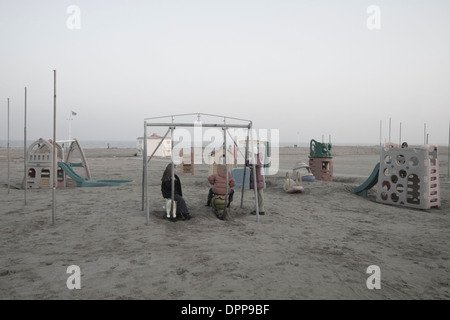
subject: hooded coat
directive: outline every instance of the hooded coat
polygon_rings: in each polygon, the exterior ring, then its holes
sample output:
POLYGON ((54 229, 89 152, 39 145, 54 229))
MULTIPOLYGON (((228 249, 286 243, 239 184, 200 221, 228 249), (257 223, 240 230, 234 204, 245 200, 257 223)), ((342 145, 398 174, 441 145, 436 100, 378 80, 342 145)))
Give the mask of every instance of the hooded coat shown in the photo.
MULTIPOLYGON (((209 183, 213 185, 212 190, 213 188, 213 193, 218 195, 222 195, 226 194, 226 186, 227 188, 226 180, 226 176, 227 170, 225 169, 219 172, 219 173, 211 175, 208 178, 209 183)), ((236 185, 236 183, 230 172, 228 172, 228 193, 232 192, 231 191, 231 188, 236 185)))
MULTIPOLYGON (((256 170, 257 190, 263 189, 264 187, 264 178, 261 172, 262 166, 262 164, 260 160, 260 157, 259 152, 255 157, 257 158, 257 162, 255 165, 256 170)), ((253 165, 249 163, 247 164, 250 168, 250 189, 254 189, 254 184, 253 165)))
MULTIPOLYGON (((163 181, 161 185, 161 191, 164 198, 169 199, 171 198, 171 189, 172 181, 171 179, 169 180, 163 181)), ((180 179, 175 173, 174 178, 175 178, 174 183, 174 194, 178 194, 179 196, 183 196, 182 191, 180 179)))

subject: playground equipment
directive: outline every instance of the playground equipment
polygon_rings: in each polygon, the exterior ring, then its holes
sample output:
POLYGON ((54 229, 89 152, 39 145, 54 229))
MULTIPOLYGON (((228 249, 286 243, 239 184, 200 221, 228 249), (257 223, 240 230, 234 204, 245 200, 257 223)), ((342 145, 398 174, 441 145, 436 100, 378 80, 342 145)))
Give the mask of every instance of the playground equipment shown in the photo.
POLYGON ((77 187, 92 187, 115 186, 122 186, 128 184, 134 180, 95 180, 93 181, 87 178, 82 177, 77 174, 67 163, 62 162, 58 162, 58 166, 63 170, 65 174, 71 178, 72 180, 76 182, 77 187))
MULTIPOLYGON (((144 155, 143 159, 142 194, 142 209, 146 214, 146 224, 149 225, 150 216, 149 195, 148 186, 149 182, 148 167, 153 155, 147 157, 147 128, 153 126, 169 128, 163 138, 164 139, 170 132, 172 140, 174 136, 174 130, 179 127, 190 127, 201 131, 204 128, 212 128, 221 129, 223 134, 223 149, 227 144, 227 137, 229 128, 245 130, 247 136, 246 145, 246 151, 249 150, 249 140, 251 145, 251 150, 253 150, 253 137, 252 122, 248 120, 201 113, 193 113, 189 114, 182 114, 148 118, 144 119, 144 155), (202 117, 211 117, 220 118, 220 122, 203 122, 202 117), (197 117, 194 121, 175 122, 175 118, 180 118, 197 117), (159 122, 162 118, 171 119, 168 121, 159 122)), ((174 204, 174 163, 172 160, 172 188, 171 203, 174 204)), ((257 221, 259 221, 259 211, 257 199, 257 188, 254 189, 255 199, 255 209, 257 221)), ((253 165, 253 178, 256 182, 256 170, 254 162, 253 165)), ((244 193, 245 188, 242 188, 241 209, 243 205, 244 193)), ((225 198, 224 211, 226 215, 227 207, 227 198, 225 198)), ((248 152, 245 152, 245 164, 248 159, 248 152)), ((228 166, 227 157, 223 157, 225 160, 224 166, 228 166)), ((226 194, 228 194, 228 174, 227 177, 227 187, 226 194)), ((246 171, 244 171, 243 182, 245 178, 246 171)), ((156 149, 162 144, 161 140, 156 149)), ((171 149, 173 150, 173 139, 171 149)))
POLYGON ((233 178, 236 182, 235 186, 232 188, 240 188, 245 187, 243 188, 249 189, 250 187, 250 169, 246 167, 242 167, 244 168, 232 168, 231 170, 231 174, 233 178), (244 179, 245 176, 245 181, 244 179))
POLYGON ((380 162, 376 165, 368 179, 362 184, 354 189, 355 193, 361 196, 367 196, 367 191, 378 184, 376 201, 380 203, 403 206, 420 209, 429 209, 433 207, 440 207, 440 188, 438 168, 438 157, 437 146, 433 145, 425 145, 418 148, 399 148, 395 143, 387 143, 381 151, 380 162))
POLYGON ((300 172, 302 181, 309 182, 313 182, 315 181, 315 177, 311 171, 310 166, 303 162, 298 162, 294 167, 292 172, 292 176, 296 176, 298 170, 300 172))
MULTIPOLYGON (((121 186, 133 181, 131 180, 91 180, 91 175, 86 157, 80 143, 76 139, 65 141, 58 141, 55 145, 57 152, 57 188, 67 187, 75 185, 79 187, 112 186, 121 186), (72 162, 75 151, 79 151, 82 162, 72 162), (66 157, 64 150, 59 143, 66 143, 70 142, 66 157), (84 173, 87 177, 80 176, 73 168, 84 168, 84 173)), ((26 182, 28 188, 51 188, 53 179, 52 170, 53 148, 53 144, 52 140, 46 140, 41 138, 30 145, 27 152, 27 177, 26 182)))
POLYGON ((438 153, 436 145, 424 145, 418 148, 400 148, 396 145, 391 143, 385 146, 381 151, 380 165, 378 179, 377 195, 376 202, 422 209, 429 209, 433 207, 440 207, 440 185, 438 169, 438 153))
POLYGON ((296 176, 295 181, 291 178, 289 172, 286 172, 286 176, 285 181, 283 188, 285 192, 290 193, 303 193, 304 189, 302 185, 302 180, 301 176, 300 171, 296 171, 296 176))
POLYGON ((333 165, 331 153, 332 146, 331 143, 320 143, 313 139, 310 143, 310 147, 309 164, 311 170, 314 176, 317 180, 329 181, 333 181, 333 165))
MULTIPOLYGON (((53 176, 52 168, 53 152, 53 144, 52 140, 45 140, 41 138, 29 145, 26 158, 27 160, 26 168, 27 166, 27 180, 26 178, 27 188, 49 188, 52 186, 53 176)), ((65 177, 61 169, 58 167, 57 174, 57 187, 65 187, 65 177)), ((56 144, 57 156, 58 161, 63 161, 64 157, 64 151, 59 144, 56 144)))
POLYGON ((211 200, 211 207, 213 208, 214 212, 218 218, 222 220, 226 220, 226 216, 227 212, 226 213, 225 206, 227 205, 229 197, 224 195, 214 195, 211 200))
MULTIPOLYGON (((235 189, 241 188, 243 187, 246 189, 250 189, 250 168, 246 167, 242 167, 238 168, 232 168, 230 172, 233 178, 236 182, 236 185, 232 188, 235 189), (245 181, 244 179, 245 176, 245 181)), ((264 178, 264 190, 266 187, 266 182, 264 178)))
POLYGON ((180 149, 179 155, 181 159, 180 170, 180 175, 187 174, 191 173, 190 174, 194 175, 194 149, 192 146, 189 153, 185 154, 184 149, 180 149))
MULTIPOLYGON (((233 168, 230 167, 230 171, 232 176, 235 180, 237 184, 232 188, 240 188, 245 187, 243 188, 250 189, 250 170, 247 166, 241 167, 235 167, 233 168)), ((254 140, 249 142, 254 144, 254 149, 256 149, 256 153, 253 155, 259 154, 264 156, 260 159, 263 165, 263 170, 270 167, 272 164, 265 159, 270 159, 271 155, 269 142, 264 140, 254 140)), ((236 159, 238 155, 236 150, 240 150, 246 141, 239 141, 235 148, 234 158, 236 159)), ((266 182, 264 178, 264 190, 266 187, 266 182)))
POLYGON ((380 163, 377 163, 368 179, 363 183, 359 186, 354 189, 354 193, 358 194, 356 195, 367 197, 368 190, 369 190, 376 185, 378 181, 378 177, 379 173, 380 163))
MULTIPOLYGON (((261 160, 263 165, 263 168, 267 168, 271 166, 271 162, 267 162, 271 157, 271 152, 270 145, 269 141, 263 140, 258 140, 260 139, 251 141, 252 144, 253 142, 254 148, 256 150, 255 154, 259 154, 264 156, 261 160)), ((245 141, 239 141, 239 149, 243 148, 241 147, 247 142, 245 141)))

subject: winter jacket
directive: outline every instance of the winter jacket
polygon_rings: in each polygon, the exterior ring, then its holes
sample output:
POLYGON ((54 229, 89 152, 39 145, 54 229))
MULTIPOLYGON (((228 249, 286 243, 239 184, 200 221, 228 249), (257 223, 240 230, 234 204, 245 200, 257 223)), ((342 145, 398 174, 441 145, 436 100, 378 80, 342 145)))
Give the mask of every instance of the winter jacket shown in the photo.
MULTIPOLYGON (((212 190, 213 188, 213 193, 218 195, 222 195, 226 194, 226 174, 227 170, 222 170, 220 173, 211 175, 208 178, 209 183, 213 185, 212 190)), ((234 179, 231 175, 232 174, 228 172, 228 193, 232 192, 231 191, 231 188, 236 185, 236 183, 234 179)))
MULTIPOLYGON (((170 199, 171 197, 171 180, 167 180, 169 181, 163 181, 161 185, 161 189, 163 197, 167 199, 170 199)), ((181 183, 179 178, 178 175, 174 175, 175 180, 174 187, 174 194, 178 194, 178 195, 182 196, 182 192, 181 183)))
MULTIPOLYGON (((259 155, 258 153, 255 157, 257 158, 257 162, 255 166, 256 170, 257 189, 259 190, 264 188, 264 177, 261 172, 262 166, 259 155)), ((253 180, 254 178, 253 169, 253 165, 248 162, 247 161, 247 166, 251 167, 250 168, 250 189, 254 189, 254 184, 253 180)))

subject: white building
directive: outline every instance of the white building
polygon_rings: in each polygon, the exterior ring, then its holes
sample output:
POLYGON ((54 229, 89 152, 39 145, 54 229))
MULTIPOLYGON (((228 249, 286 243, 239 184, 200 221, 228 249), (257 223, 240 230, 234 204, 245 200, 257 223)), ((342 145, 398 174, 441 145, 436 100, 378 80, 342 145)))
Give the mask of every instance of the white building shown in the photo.
MULTIPOLYGON (((160 157, 164 157, 171 156, 171 137, 166 137, 161 144, 158 149, 155 153, 154 156, 160 157)), ((151 134, 153 135, 147 137, 147 156, 151 156, 156 148, 161 141, 163 137, 160 136, 155 133, 151 134)), ((144 137, 138 137, 137 142, 138 156, 142 156, 144 148, 144 137)))

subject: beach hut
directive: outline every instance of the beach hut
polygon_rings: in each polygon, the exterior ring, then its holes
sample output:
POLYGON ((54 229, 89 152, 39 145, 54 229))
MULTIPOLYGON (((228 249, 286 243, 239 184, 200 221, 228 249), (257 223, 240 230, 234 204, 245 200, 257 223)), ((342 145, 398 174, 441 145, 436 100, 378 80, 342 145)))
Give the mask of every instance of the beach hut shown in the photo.
MULTIPOLYGON (((171 137, 166 137, 164 138, 154 133, 152 135, 147 137, 147 156, 151 156, 155 151, 154 156, 160 157, 164 157, 171 156, 171 137), (163 140, 161 144, 158 149, 158 145, 163 138, 163 140)), ((144 148, 144 137, 138 137, 137 142, 138 156, 142 156, 144 148)))

